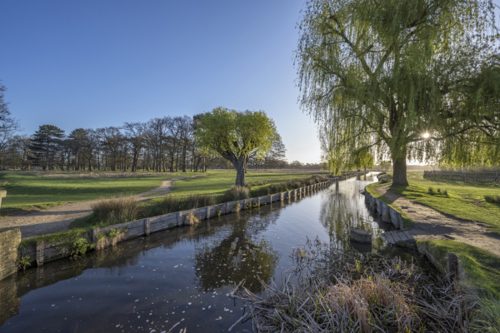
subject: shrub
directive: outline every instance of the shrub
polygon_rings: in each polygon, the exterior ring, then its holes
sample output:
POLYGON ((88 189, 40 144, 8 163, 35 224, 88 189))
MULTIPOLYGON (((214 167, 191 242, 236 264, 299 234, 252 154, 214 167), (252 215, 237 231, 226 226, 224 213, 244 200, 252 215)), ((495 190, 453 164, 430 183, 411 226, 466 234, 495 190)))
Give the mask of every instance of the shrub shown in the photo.
POLYGON ((31 262, 32 262, 31 258, 28 256, 22 256, 18 261, 18 268, 24 271, 31 266, 31 262))
POLYGON ((250 191, 249 187, 243 186, 234 186, 228 190, 223 194, 222 199, 223 202, 238 200, 246 199, 250 197, 250 191))
POLYGON ((92 246, 87 239, 83 237, 78 237, 80 238, 75 239, 72 245, 71 257, 73 258, 77 258, 83 255, 89 251, 92 247, 92 246))
POLYGON ((106 224, 116 224, 131 221, 137 218, 138 214, 138 206, 136 201, 127 197, 122 199, 114 199, 110 200, 102 201, 92 206, 94 218, 99 222, 106 224))
POLYGON ((434 189, 432 188, 434 187, 429 187, 427 193, 431 195, 434 195, 435 193, 434 189))
POLYGON ((500 205, 500 195, 485 195, 484 197, 487 202, 495 204, 500 205))

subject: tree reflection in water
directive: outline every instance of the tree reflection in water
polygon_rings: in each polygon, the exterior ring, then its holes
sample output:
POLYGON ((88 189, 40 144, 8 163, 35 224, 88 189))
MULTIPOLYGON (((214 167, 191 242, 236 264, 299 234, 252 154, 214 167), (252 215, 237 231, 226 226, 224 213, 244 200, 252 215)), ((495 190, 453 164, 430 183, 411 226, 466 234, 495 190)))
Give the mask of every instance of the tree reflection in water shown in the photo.
POLYGON ((245 279, 244 286, 253 292, 258 292, 263 290, 262 282, 268 283, 273 275, 278 259, 278 254, 274 252, 269 242, 257 238, 258 234, 266 229, 269 224, 277 220, 279 216, 279 211, 273 211, 250 218, 238 218, 231 224, 229 234, 221 240, 216 240, 210 244, 206 242, 203 247, 196 248, 195 259, 196 274, 203 289, 208 290, 219 288, 225 285, 236 285, 245 279))
MULTIPOLYGON (((328 200, 322 200, 320 215, 320 221, 328 231, 330 238, 330 247, 334 249, 343 250, 349 250, 354 244, 349 241, 349 233, 351 228, 357 228, 370 231, 376 234, 379 232, 377 224, 366 208, 364 202, 364 197, 361 192, 365 185, 372 182, 374 180, 362 181, 351 179, 340 183, 340 185, 332 188, 324 194, 328 196, 328 200)), ((369 247, 357 247, 360 249, 369 250, 369 247)))

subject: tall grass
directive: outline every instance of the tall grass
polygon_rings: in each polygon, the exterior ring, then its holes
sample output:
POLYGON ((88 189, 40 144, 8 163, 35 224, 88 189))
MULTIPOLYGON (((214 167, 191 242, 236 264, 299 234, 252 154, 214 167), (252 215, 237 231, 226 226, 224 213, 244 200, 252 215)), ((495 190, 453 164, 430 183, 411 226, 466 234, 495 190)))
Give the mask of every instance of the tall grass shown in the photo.
POLYGON ((221 198, 221 201, 224 202, 239 200, 246 199, 250 197, 250 188, 245 186, 234 186, 225 192, 221 198))
POLYGON ((139 210, 137 202, 133 199, 129 198, 122 198, 118 199, 114 199, 101 201, 97 203, 92 206, 93 214, 92 218, 101 223, 108 225, 121 223, 134 220, 138 217, 139 210))
POLYGON ((391 259, 377 255, 344 254, 318 243, 297 251, 295 255, 296 265, 295 269, 282 284, 265 285, 265 293, 257 295, 245 288, 243 283, 232 294, 248 302, 248 311, 238 322, 251 318, 256 332, 458 332, 468 332, 477 330, 494 331, 492 322, 476 319, 485 317, 478 315, 479 307, 475 299, 458 289, 454 282, 446 278, 440 278, 425 272, 411 262, 406 262, 398 258, 391 259))
POLYGON ((92 207, 93 211, 92 216, 74 222, 71 227, 82 227, 90 225, 108 225, 120 223, 133 220, 137 218, 147 217, 161 215, 173 212, 192 209, 214 205, 220 203, 286 191, 317 183, 326 181, 328 177, 316 175, 300 180, 296 180, 264 186, 252 190, 250 186, 240 187, 233 186, 222 194, 214 195, 205 195, 175 196, 168 195, 164 198, 158 201, 154 201, 145 205, 140 205, 132 199, 117 199, 101 201, 92 207))
POLYGON ((261 186, 253 189, 250 186, 250 196, 253 197, 265 195, 287 191, 318 183, 323 182, 328 180, 328 177, 319 175, 315 175, 304 179, 293 180, 291 181, 274 184, 269 185, 265 186, 261 186))
POLYGON ((219 200, 218 196, 210 195, 194 195, 190 196, 182 197, 167 196, 159 202, 155 203, 144 208, 142 215, 147 216, 152 216, 165 214, 179 211, 192 209, 216 204, 219 200))

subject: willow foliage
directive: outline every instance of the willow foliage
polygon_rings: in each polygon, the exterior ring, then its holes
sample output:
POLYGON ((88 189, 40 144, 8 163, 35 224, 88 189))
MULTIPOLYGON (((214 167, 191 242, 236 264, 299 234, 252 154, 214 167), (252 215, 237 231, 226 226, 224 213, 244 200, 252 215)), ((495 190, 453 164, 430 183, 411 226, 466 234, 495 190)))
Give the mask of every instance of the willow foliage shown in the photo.
POLYGON ((338 168, 348 164, 351 153, 373 148, 379 156, 389 155, 393 160, 394 182, 399 185, 406 184, 406 159, 410 157, 427 158, 441 150, 422 141, 422 133, 429 132, 434 140, 442 140, 468 130, 474 126, 469 122, 467 129, 461 119, 470 119, 478 116, 464 101, 471 97, 463 86, 480 73, 478 64, 484 63, 493 53, 494 24, 493 7, 491 1, 473 0, 310 0, 300 26, 301 36, 297 52, 298 71, 303 107, 319 123, 323 146, 333 168, 338 168))

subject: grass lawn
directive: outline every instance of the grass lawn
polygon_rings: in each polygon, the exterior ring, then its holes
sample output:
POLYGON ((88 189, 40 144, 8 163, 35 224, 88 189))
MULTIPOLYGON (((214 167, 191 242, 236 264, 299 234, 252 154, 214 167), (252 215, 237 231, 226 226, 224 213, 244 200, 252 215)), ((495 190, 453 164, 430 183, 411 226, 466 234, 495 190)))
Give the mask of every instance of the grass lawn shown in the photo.
MULTIPOLYGON (((408 174, 409 182, 409 187, 397 188, 396 191, 408 199, 432 208, 445 214, 448 214, 462 219, 480 222, 484 223, 492 227, 495 231, 500 232, 500 205, 487 202, 484 197, 487 195, 495 196, 500 194, 500 187, 496 186, 491 186, 468 184, 457 182, 440 182, 423 179, 423 174, 420 172, 412 172, 408 174), (436 193, 439 188, 441 192, 447 191, 448 196, 437 193, 431 195, 428 191, 431 186, 436 193)), ((375 187, 389 186, 389 184, 374 184, 375 187)))
MULTIPOLYGON (((192 178, 181 180, 175 182, 170 195, 175 196, 189 196, 194 195, 221 194, 233 186, 235 180, 236 174, 234 170, 211 170, 206 173, 206 177, 200 178, 192 178)), ((253 170, 249 170, 246 175, 245 182, 254 189, 267 185, 280 183, 296 179, 303 179, 319 172, 295 172, 288 170, 265 171, 253 170)))
POLYGON ((179 177, 182 173, 167 173, 160 175, 141 174, 129 176, 122 176, 107 174, 103 176, 84 176, 77 174, 55 174, 28 172, 2 172, 0 176, 0 187, 7 190, 7 197, 2 200, 2 212, 17 210, 28 210, 36 208, 45 208, 69 202, 81 201, 120 196, 137 194, 160 186, 161 182, 170 178, 179 177))
MULTIPOLYGON (((213 170, 206 173, 192 173, 134 174, 125 175, 108 173, 100 175, 90 175, 71 173, 64 173, 56 174, 36 172, 0 172, 0 188, 7 189, 7 197, 3 199, 1 213, 6 213, 24 210, 41 209, 70 202, 82 201, 138 194, 160 186, 162 181, 175 178, 195 176, 198 178, 192 178, 176 181, 173 188, 172 195, 177 196, 182 196, 204 194, 220 194, 228 189, 233 185, 235 177, 235 170, 213 170)), ((306 172, 298 172, 287 170, 278 170, 274 171, 249 171, 247 175, 247 181, 253 188, 257 188, 263 184, 272 184, 294 179, 304 178, 313 174, 306 172)))

